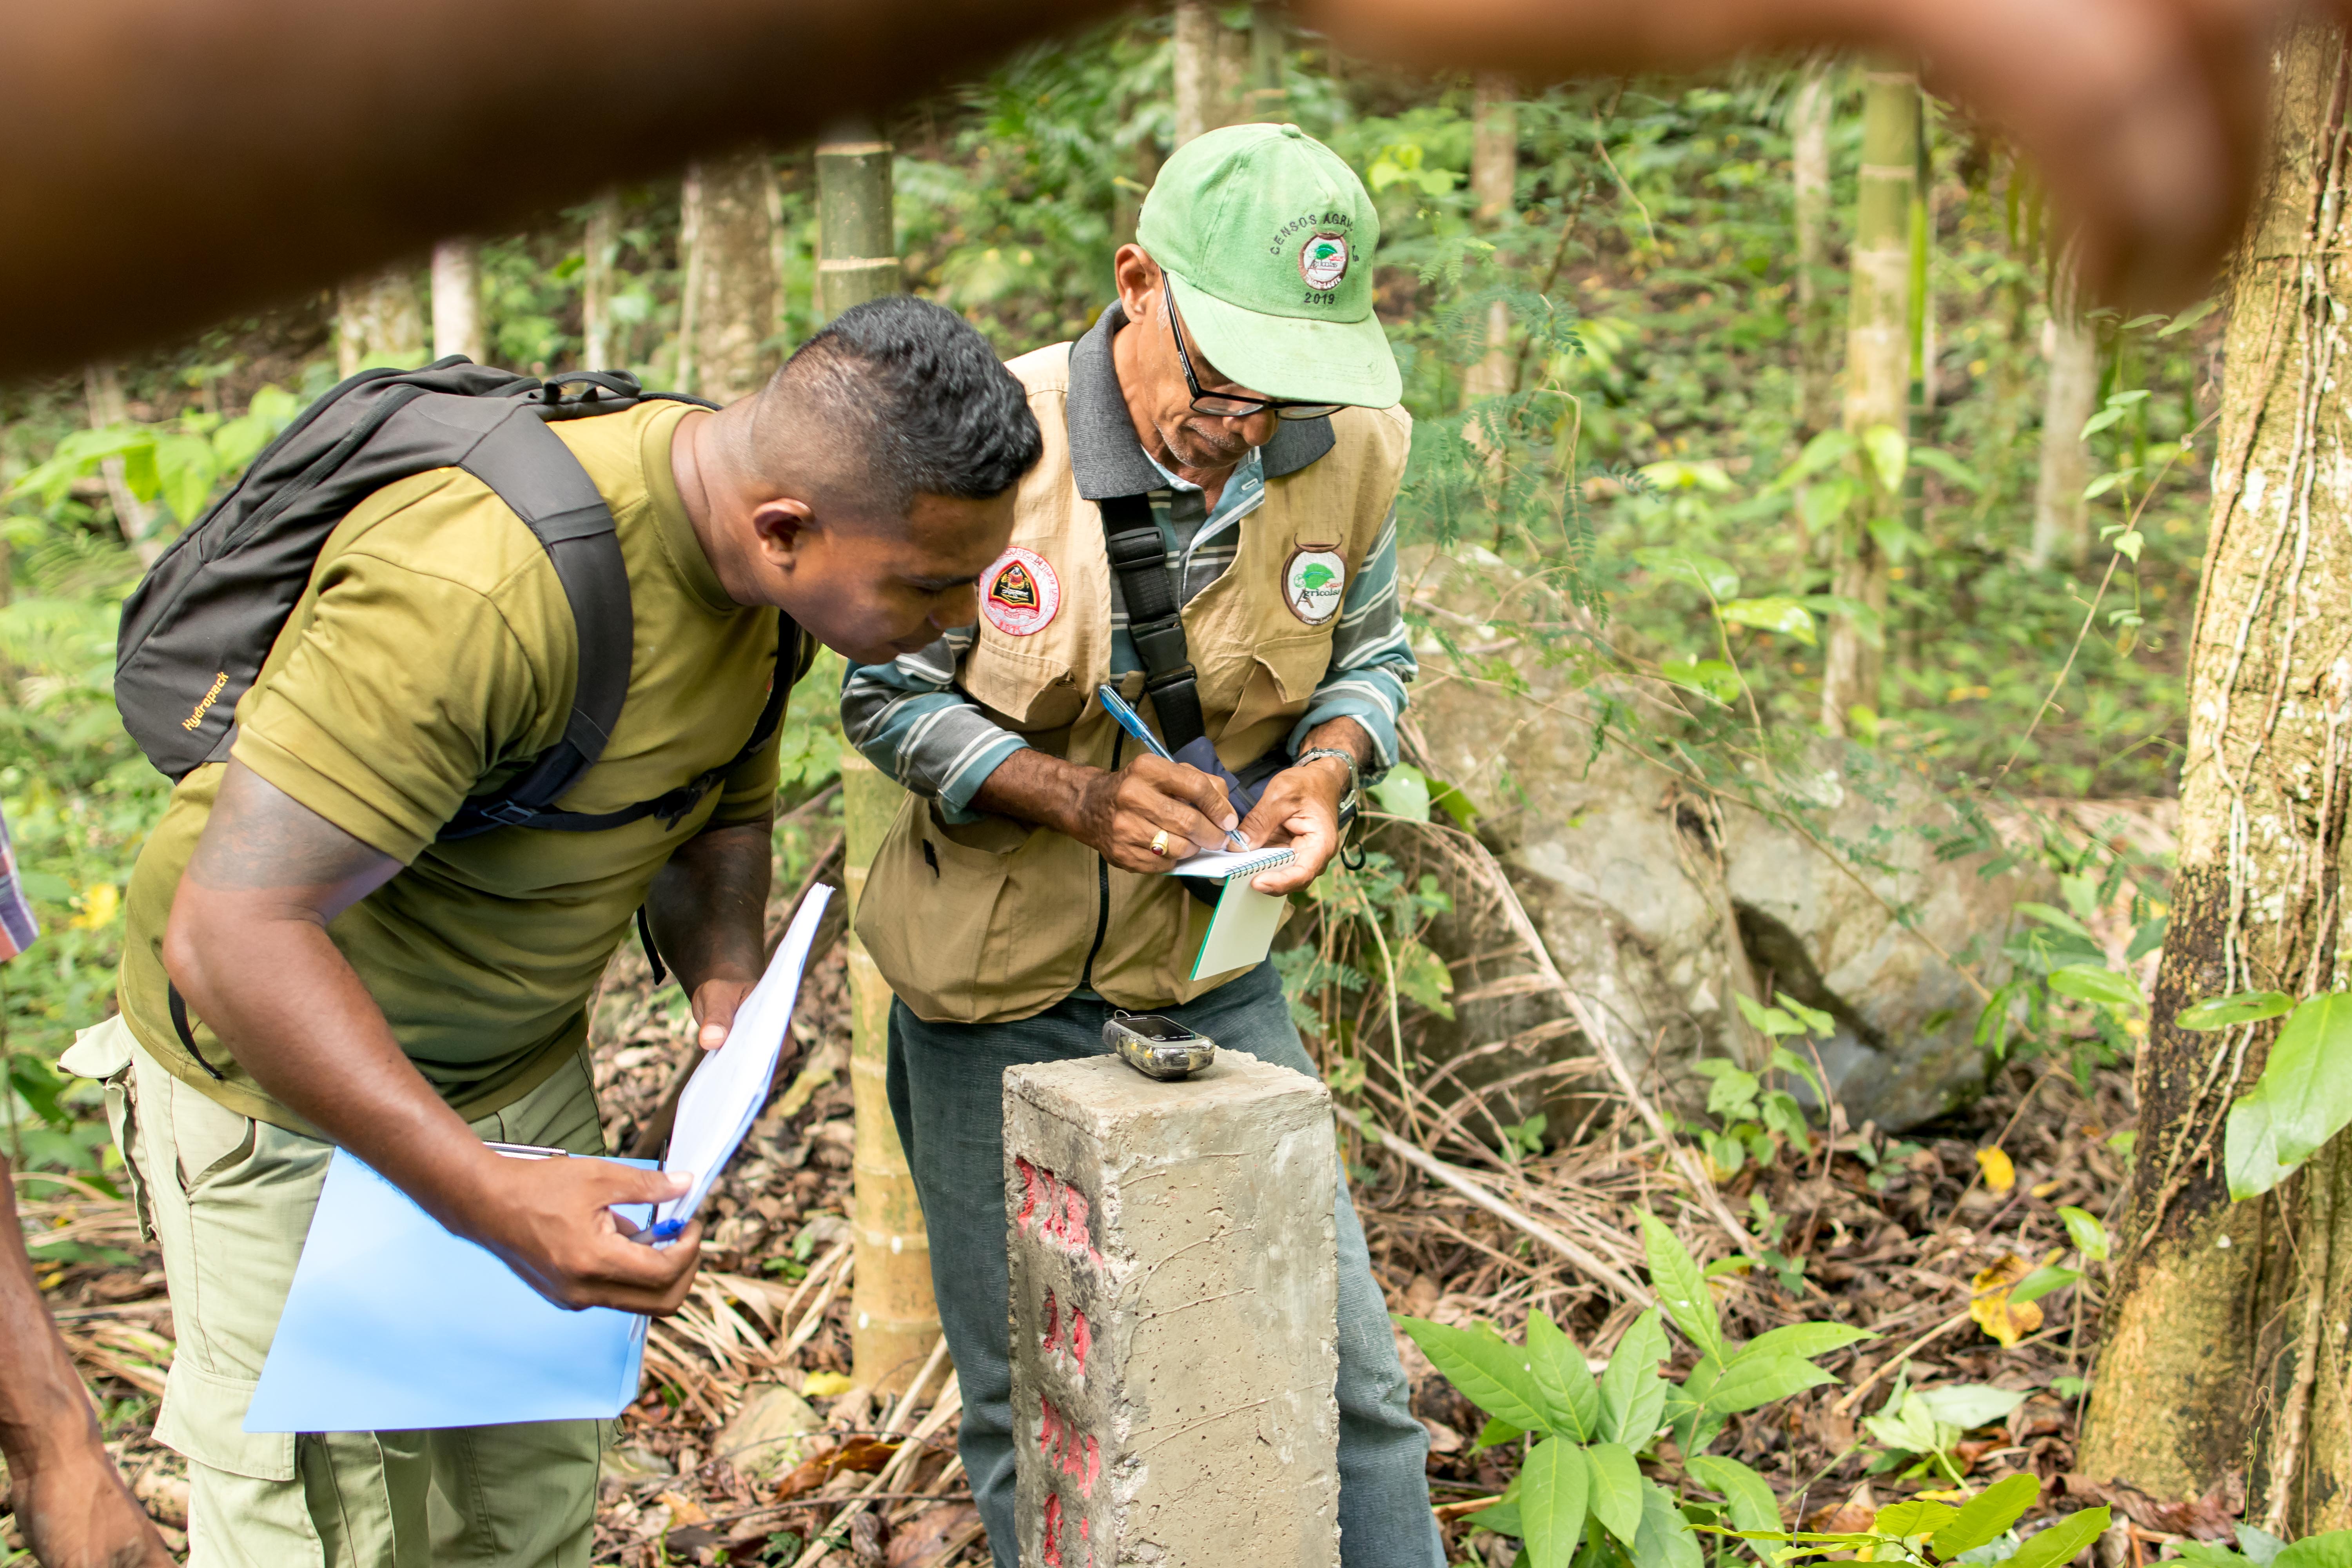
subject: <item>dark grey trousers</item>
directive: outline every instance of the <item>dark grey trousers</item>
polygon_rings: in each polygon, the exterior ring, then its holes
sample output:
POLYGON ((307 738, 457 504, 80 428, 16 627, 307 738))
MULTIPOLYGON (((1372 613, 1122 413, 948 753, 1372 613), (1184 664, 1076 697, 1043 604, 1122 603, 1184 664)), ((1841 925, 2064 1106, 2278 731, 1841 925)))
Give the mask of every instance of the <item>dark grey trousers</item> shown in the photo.
MULTIPOLYGON (((1005 1025, 928 1024, 894 1002, 890 1025, 887 1093, 923 1206, 939 1308, 963 1400, 960 1449, 1000 1568, 1017 1565, 1003 1149, 1002 1077, 1010 1066, 1098 1056, 1108 1004, 1073 997, 1033 1018, 1005 1025)), ((1426 1432, 1413 1416, 1389 1319, 1342 1175, 1336 1196, 1341 1559, 1345 1568, 1444 1568, 1425 1479, 1426 1432)), ((1269 963, 1187 1005, 1159 1010, 1226 1047, 1310 1074, 1315 1072, 1288 1014, 1276 971, 1269 963)))

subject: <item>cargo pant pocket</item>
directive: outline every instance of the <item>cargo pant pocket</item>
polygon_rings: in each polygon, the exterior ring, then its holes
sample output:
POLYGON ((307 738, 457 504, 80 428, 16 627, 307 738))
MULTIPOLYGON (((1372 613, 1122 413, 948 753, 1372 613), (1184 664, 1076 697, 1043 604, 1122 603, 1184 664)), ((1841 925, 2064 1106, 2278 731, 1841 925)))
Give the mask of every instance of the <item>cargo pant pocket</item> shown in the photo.
POLYGON ((257 1382, 205 1372, 184 1356, 176 1358, 167 1375, 165 1394, 155 1429, 156 1440, 196 1464, 253 1480, 285 1482, 296 1479, 296 1434, 247 1433, 242 1426, 257 1382))
POLYGON ((103 1087, 109 1129, 122 1163, 122 1178, 136 1215, 141 1240, 152 1244, 158 1239, 138 1138, 139 1121, 131 1066, 132 1038, 120 1015, 77 1033, 75 1043, 59 1058, 59 1066, 69 1073, 99 1081, 103 1087))

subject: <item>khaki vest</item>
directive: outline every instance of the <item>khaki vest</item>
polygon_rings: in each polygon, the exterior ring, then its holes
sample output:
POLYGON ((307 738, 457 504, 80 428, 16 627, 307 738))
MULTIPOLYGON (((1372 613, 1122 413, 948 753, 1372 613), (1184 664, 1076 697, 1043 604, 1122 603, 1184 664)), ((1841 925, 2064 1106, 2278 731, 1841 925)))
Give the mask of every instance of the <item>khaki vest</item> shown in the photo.
MULTIPOLYGON (((1190 979, 1211 911, 1167 875, 1139 875, 1110 867, 1089 847, 1055 831, 1000 817, 949 826, 927 798, 910 795, 877 851, 857 907, 856 931, 897 995, 926 1021, 982 1023, 1032 1017, 1087 984, 1116 1005, 1140 1010, 1187 1001, 1244 972, 1190 979)), ((1339 613, 1310 626, 1284 600, 1289 558, 1301 550, 1336 551, 1351 583, 1375 543, 1397 490, 1410 447, 1410 417, 1402 410, 1348 409, 1333 416, 1334 447, 1304 468, 1268 479, 1263 504, 1241 522, 1235 562, 1181 611, 1208 735, 1227 766, 1237 770, 1283 742, 1328 672, 1339 613)), ((1013 543, 1043 557, 1059 583, 1059 605, 1051 620, 1026 637, 1008 636, 984 616, 960 670, 959 688, 996 722, 1043 752, 1105 769, 1135 752, 1092 696, 1108 678, 1111 650, 1110 572, 1099 508, 1079 496, 1071 471, 1066 408, 1071 345, 1063 343, 1011 361, 1045 436, 1044 456, 1019 489, 1013 543)), ((1139 699, 1143 676, 1129 675, 1123 694, 1139 699)))

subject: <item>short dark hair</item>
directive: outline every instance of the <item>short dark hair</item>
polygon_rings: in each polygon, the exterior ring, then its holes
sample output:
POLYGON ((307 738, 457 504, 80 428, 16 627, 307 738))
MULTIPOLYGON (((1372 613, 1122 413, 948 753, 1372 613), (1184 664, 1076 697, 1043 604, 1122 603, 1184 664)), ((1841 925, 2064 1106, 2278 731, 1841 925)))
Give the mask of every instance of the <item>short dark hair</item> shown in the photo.
POLYGON ((955 312, 919 298, 898 294, 854 305, 803 344, 777 373, 770 388, 863 448, 864 463, 852 482, 902 516, 919 494, 991 499, 1013 487, 1034 466, 1044 449, 1041 433, 1024 388, 977 330, 955 312))

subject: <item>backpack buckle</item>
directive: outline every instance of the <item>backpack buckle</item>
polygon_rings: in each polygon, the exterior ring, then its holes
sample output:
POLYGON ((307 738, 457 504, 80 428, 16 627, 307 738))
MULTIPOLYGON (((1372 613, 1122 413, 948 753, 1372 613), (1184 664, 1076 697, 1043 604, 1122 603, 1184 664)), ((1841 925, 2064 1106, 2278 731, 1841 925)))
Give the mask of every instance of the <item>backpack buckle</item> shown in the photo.
POLYGON ((529 826, 540 814, 534 809, 510 800, 499 800, 478 808, 483 816, 505 826, 529 826))

